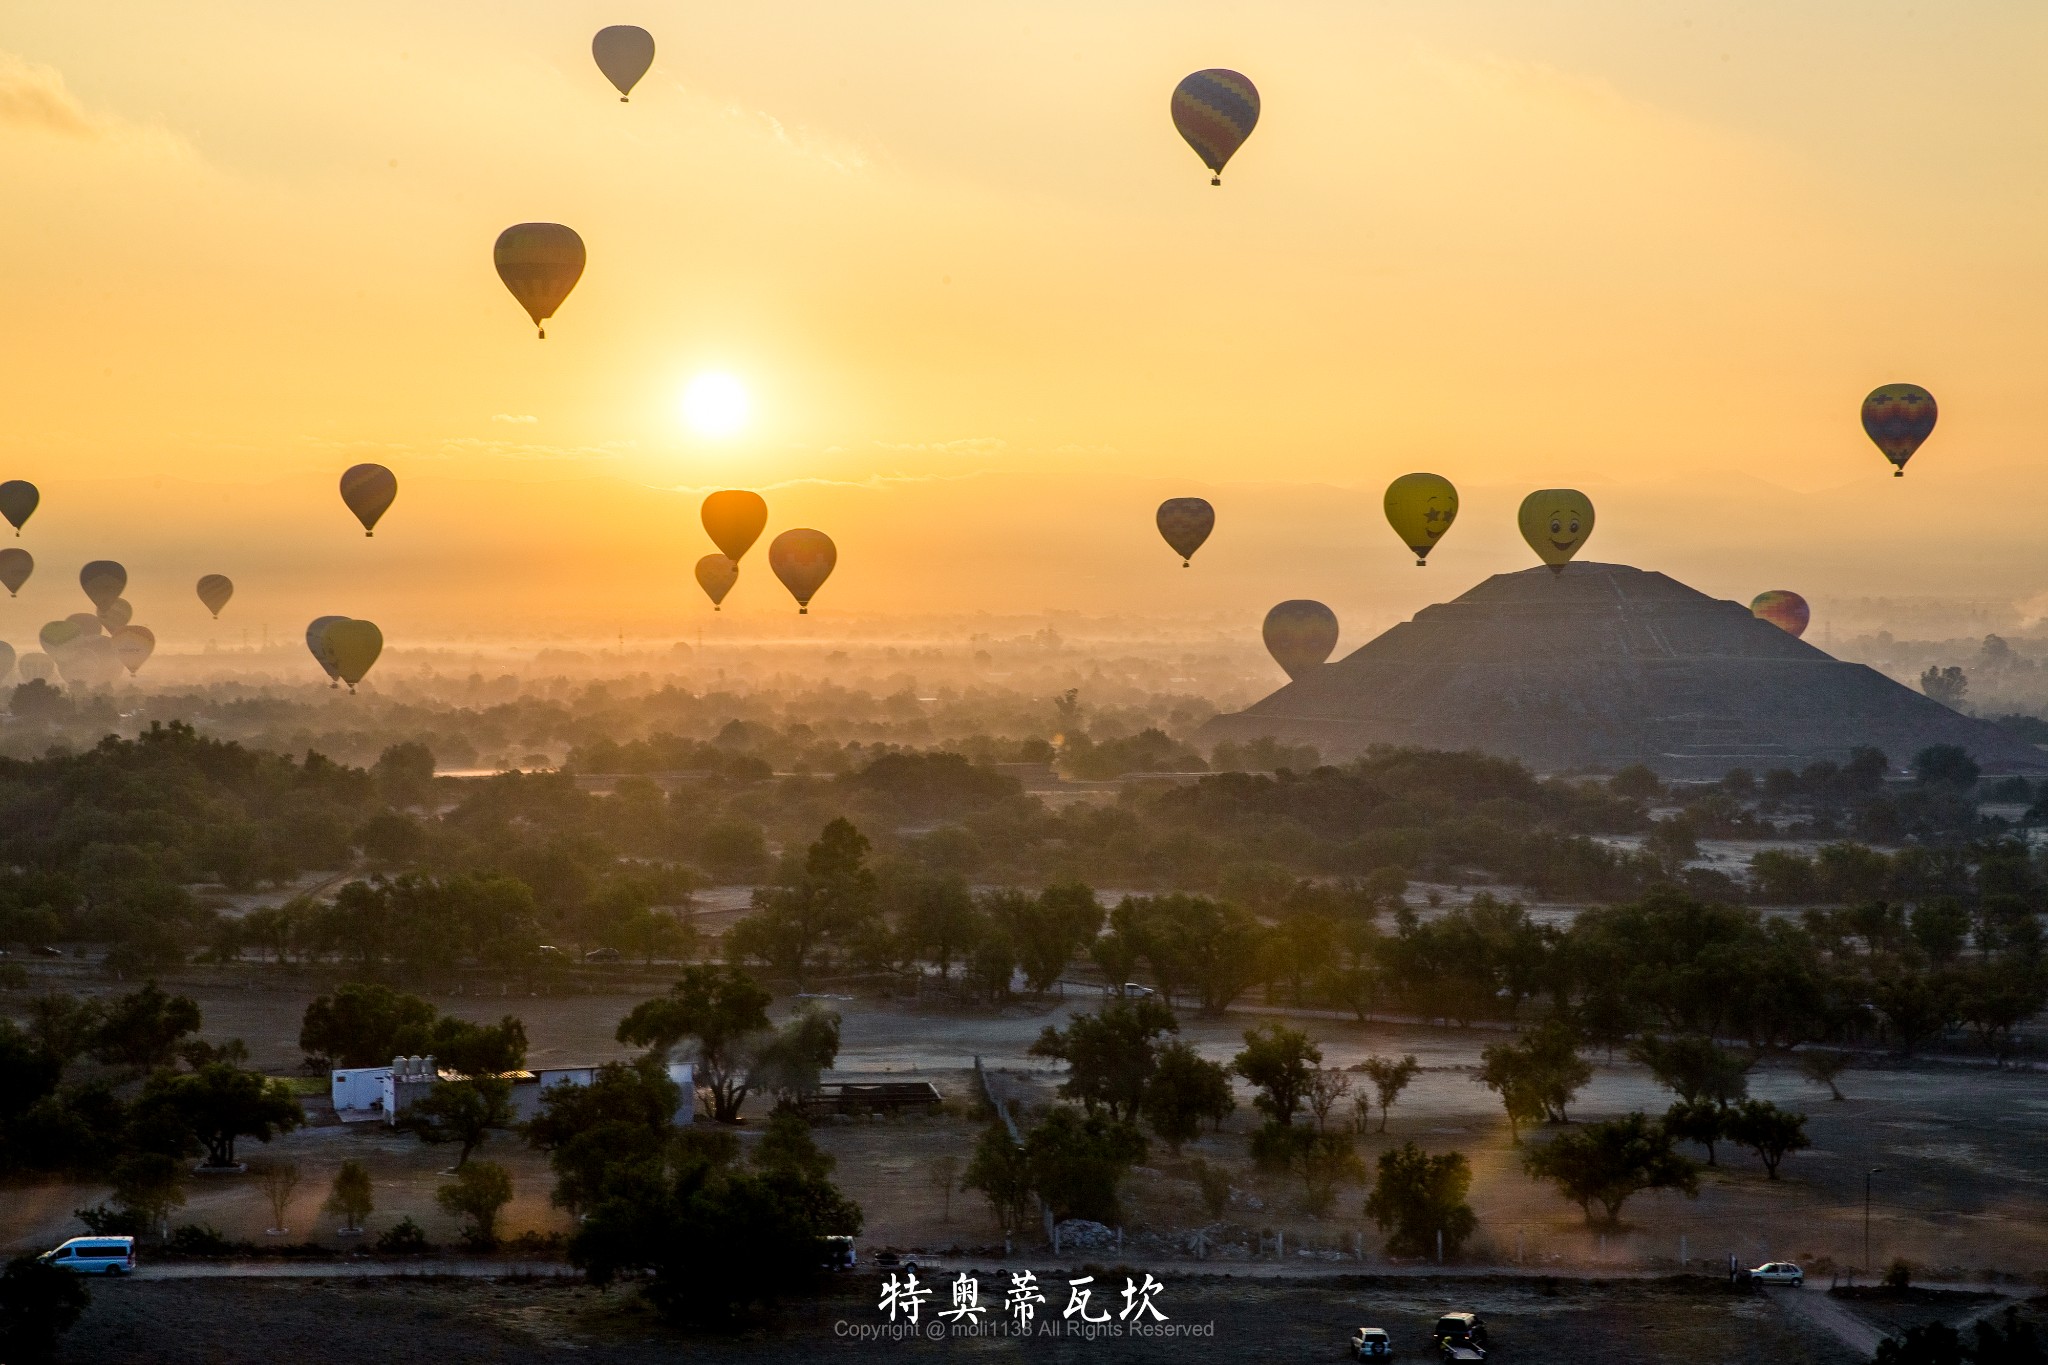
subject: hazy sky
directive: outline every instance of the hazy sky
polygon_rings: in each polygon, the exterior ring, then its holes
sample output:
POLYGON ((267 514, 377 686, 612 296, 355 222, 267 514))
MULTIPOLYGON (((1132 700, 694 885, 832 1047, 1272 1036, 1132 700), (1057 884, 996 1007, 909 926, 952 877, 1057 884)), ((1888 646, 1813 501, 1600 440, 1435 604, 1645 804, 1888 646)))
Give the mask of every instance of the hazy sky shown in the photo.
MULTIPOLYGON (((781 527, 818 524, 842 546, 824 613, 968 608, 1258 613, 1281 596, 1322 595, 1352 622, 1384 621, 1531 559, 1512 528, 1522 490, 1574 482, 1602 511, 1588 555, 1672 571, 1712 592, 2034 597, 2048 589, 2041 423, 2048 362, 2048 8, 2036 3, 1414 0, 1408 3, 862 3, 192 3, 16 0, 0 12, 0 257, 8 262, 0 475, 36 480, 46 500, 23 541, 42 566, 19 602, 0 601, 0 639, 80 607, 77 563, 104 554, 129 563, 139 615, 177 648, 205 630, 189 581, 217 569, 242 585, 231 615, 284 628, 326 611, 376 617, 389 633, 592 620, 657 630, 697 619, 695 490, 762 486, 781 527), (494 235, 524 219, 568 222, 589 244, 588 272, 540 343, 490 267, 494 235), (1174 81, 1211 64, 1244 70, 1263 92, 1262 123, 1216 190, 1166 118, 1174 81), (1422 467, 1466 488, 1465 515, 1425 572, 1412 570, 1376 508, 1386 479, 1422 467), (1862 394, 1897 379, 1933 389, 1944 415, 1906 480, 1894 480, 1855 422, 1862 394), (707 368, 739 375, 757 406, 743 437, 707 442, 677 420, 677 394, 707 368), (1218 537, 1185 573, 1152 535, 1150 504, 1178 491, 1218 502, 1218 537), (626 106, 590 62, 590 33, 618 21, 650 28, 660 55, 626 106), (332 481, 360 459, 390 463, 402 493, 374 542, 353 532, 332 481)), ((752 558, 735 601, 742 614, 787 608, 752 558)))

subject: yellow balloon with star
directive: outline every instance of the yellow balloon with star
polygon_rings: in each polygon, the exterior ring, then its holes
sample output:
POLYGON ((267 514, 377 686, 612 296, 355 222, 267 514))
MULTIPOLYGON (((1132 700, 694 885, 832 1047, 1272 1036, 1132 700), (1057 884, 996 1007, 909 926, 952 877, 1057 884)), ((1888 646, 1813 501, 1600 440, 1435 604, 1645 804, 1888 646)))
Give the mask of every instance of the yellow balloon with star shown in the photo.
POLYGON ((1594 527, 1594 510, 1590 499, 1575 489, 1543 489, 1532 493, 1525 498, 1519 510, 1518 523, 1525 540, 1554 574, 1560 573, 1589 537, 1594 527))
POLYGON ((1458 511, 1458 495, 1454 485, 1440 475, 1419 472, 1402 475, 1389 485, 1384 495, 1384 507, 1387 520, 1397 535, 1415 553, 1417 566, 1426 566, 1426 557, 1454 521, 1458 511))

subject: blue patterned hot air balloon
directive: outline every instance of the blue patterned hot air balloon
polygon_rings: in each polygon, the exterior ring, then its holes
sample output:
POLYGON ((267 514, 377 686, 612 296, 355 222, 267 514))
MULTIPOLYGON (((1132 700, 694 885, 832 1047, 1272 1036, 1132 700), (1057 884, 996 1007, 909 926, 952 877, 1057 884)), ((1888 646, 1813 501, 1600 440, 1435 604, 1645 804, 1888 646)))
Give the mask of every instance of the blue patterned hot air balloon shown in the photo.
POLYGON ((1256 127, 1260 112, 1260 99, 1254 84, 1242 74, 1226 69, 1208 69, 1187 76, 1176 86, 1171 99, 1171 117, 1177 130, 1214 174, 1211 184, 1220 185, 1220 171, 1256 127))

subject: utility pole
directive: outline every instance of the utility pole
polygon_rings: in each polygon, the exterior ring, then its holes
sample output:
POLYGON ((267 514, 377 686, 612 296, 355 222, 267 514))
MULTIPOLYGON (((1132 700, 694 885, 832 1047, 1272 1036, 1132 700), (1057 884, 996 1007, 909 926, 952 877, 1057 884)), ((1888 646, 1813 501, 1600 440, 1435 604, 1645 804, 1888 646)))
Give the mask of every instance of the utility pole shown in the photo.
POLYGON ((1866 1274, 1871 1272, 1871 1226, 1872 1180, 1875 1175, 1884 1172, 1884 1167, 1871 1167, 1866 1174, 1865 1222, 1864 1233, 1864 1263, 1866 1274))

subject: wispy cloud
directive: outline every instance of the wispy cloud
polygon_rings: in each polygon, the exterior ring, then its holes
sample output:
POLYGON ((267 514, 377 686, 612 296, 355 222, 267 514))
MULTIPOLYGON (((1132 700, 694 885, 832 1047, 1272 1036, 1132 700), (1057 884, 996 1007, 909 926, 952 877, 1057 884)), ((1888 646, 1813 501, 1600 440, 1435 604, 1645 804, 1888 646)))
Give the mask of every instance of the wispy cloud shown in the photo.
POLYGON ((53 67, 29 61, 16 54, 0 51, 0 135, 10 131, 90 142, 143 143, 155 150, 186 157, 193 150, 184 139, 165 129, 131 122, 116 115, 90 109, 70 91, 62 73, 53 67))
POLYGON ((518 424, 537 424, 538 420, 537 415, 521 414, 498 413, 493 415, 491 419, 495 423, 518 424))

